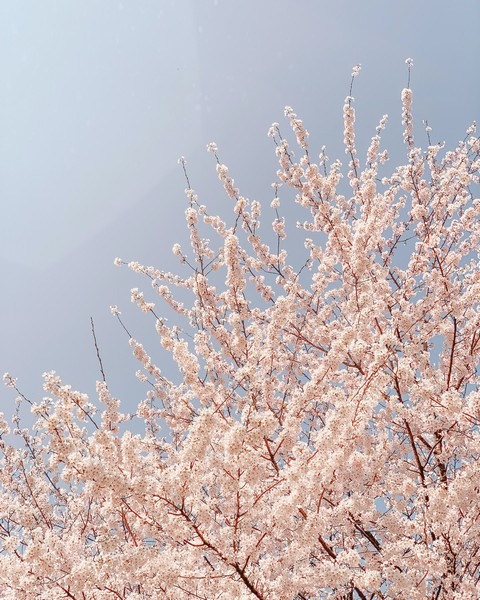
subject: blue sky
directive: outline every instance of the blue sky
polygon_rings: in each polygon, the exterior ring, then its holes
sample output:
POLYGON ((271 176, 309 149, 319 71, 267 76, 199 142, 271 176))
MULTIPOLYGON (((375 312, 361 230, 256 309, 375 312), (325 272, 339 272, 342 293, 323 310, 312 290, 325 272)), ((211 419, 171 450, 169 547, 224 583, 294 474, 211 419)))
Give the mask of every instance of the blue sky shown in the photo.
MULTIPOLYGON (((362 63, 362 72, 355 85, 359 146, 365 148, 381 115, 388 113, 391 121, 385 138, 394 162, 403 158, 400 129, 400 91, 407 83, 406 57, 414 58, 412 81, 418 142, 422 143, 421 119, 429 119, 433 141, 445 140, 452 146, 479 115, 480 89, 478 74, 480 5, 477 0, 368 1, 276 0, 73 1, 4 0, 0 5, 0 192, 3 230, 0 238, 1 302, 0 371, 17 375, 21 389, 33 400, 42 398, 41 373, 53 369, 75 388, 92 394, 99 374, 89 321, 93 315, 108 381, 127 411, 133 411, 146 392, 133 376, 138 366, 132 358, 126 335, 110 314, 109 305, 118 304, 132 333, 154 357, 157 351, 151 315, 141 315, 130 303, 130 287, 149 289, 148 282, 112 264, 116 256, 178 271, 171 249, 174 242, 184 240, 185 180, 176 159, 185 155, 192 184, 212 213, 227 203, 217 180, 212 159, 204 149, 213 140, 244 194, 269 203, 276 169, 274 149, 266 134, 273 120, 282 123, 284 105, 292 105, 309 130, 316 153, 325 144, 330 158, 342 158, 342 103, 348 92, 352 65, 362 63)), ((12 395, 3 390, 4 413, 12 395)))

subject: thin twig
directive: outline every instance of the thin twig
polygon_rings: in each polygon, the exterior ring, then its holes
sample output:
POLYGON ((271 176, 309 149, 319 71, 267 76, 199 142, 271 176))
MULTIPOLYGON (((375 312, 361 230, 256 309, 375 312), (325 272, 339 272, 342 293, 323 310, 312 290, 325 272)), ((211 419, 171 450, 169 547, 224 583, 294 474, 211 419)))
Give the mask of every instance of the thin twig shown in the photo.
POLYGON ((95 331, 93 317, 90 317, 91 323, 91 328, 95 346, 96 352, 100 367, 100 371, 103 379, 103 382, 106 382, 106 379, 103 367, 103 365, 98 346, 95 331))

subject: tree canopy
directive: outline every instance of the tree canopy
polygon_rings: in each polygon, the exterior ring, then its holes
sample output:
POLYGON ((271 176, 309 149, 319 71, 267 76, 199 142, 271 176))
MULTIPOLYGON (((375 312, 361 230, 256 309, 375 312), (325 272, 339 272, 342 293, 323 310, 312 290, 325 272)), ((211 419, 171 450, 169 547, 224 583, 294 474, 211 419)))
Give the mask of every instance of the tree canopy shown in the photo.
MULTIPOLYGON (((159 308, 136 287, 131 300, 155 318, 159 342, 177 364, 181 379, 173 381, 133 337, 129 341, 149 389, 136 414, 146 425, 142 435, 123 430, 124 415, 104 380, 97 382, 98 403, 65 385, 53 371, 44 375, 47 397, 38 403, 21 396, 21 386, 11 374, 3 377, 38 418, 34 429, 24 429, 16 412, 12 434, 4 416, 1 421, 0 522, 0 591, 3 598, 141 599, 233 598, 284 599, 470 599, 480 595, 480 477, 479 446, 480 258, 479 140, 472 125, 453 151, 431 142, 423 149, 413 138, 412 89, 401 91, 405 163, 393 167, 380 139, 388 119, 383 116, 362 161, 356 148, 354 100, 350 91, 343 108, 346 164, 328 159, 325 149, 314 160, 305 126, 289 106, 284 110, 300 154, 297 158, 276 122, 269 131, 280 164, 270 201, 264 204, 241 195, 215 144, 208 145, 233 211, 229 222, 209 213, 188 183, 186 218, 192 248, 173 247, 181 265, 177 275, 131 261, 127 266, 150 279, 153 291, 179 315, 178 324, 163 320, 159 308), (301 216, 295 224, 281 215, 288 202, 301 216), (303 247, 287 245, 301 233, 303 247)), ((116 306, 111 310, 127 330, 116 306)))

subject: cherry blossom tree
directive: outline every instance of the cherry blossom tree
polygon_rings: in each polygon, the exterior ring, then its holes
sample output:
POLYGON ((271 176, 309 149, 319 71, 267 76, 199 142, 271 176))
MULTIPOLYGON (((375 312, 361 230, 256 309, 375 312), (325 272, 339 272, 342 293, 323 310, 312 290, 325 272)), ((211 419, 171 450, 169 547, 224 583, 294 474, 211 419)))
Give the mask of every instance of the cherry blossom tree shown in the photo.
MULTIPOLYGON (((405 163, 392 168, 380 141, 387 119, 383 116, 363 161, 356 152, 354 100, 350 93, 343 106, 346 164, 329 161, 323 149, 316 163, 310 154, 307 129, 289 106, 284 110, 300 152, 297 159, 277 123, 269 131, 280 164, 270 206, 243 197, 212 143, 218 175, 233 206, 231 221, 210 214, 188 184, 186 218, 192 248, 187 253, 177 243, 173 250, 180 262, 179 275, 129 262, 128 267, 150 279, 153 289, 179 316, 175 326, 162 318, 156 305, 136 288, 131 298, 156 324, 159 341, 178 367, 179 377, 167 376, 132 336, 129 341, 148 390, 135 415, 145 423, 144 435, 132 435, 104 379, 97 384, 98 403, 64 385, 54 371, 44 375, 47 398, 35 403, 22 396, 15 378, 5 374, 6 382, 38 418, 34 429, 24 429, 17 411, 11 434, 5 417, 1 418, 0 531, 0 596, 6 599, 54 598, 279 599, 472 599, 480 596, 480 384, 477 368, 480 350, 480 201, 478 197, 480 141, 473 125, 453 151, 431 143, 424 149, 413 138, 412 89, 401 92, 405 163), (282 205, 301 215, 295 225, 282 218, 282 205), (302 234, 303 246, 288 249, 286 240, 302 234)), ((127 331, 118 308, 111 309, 127 331)))

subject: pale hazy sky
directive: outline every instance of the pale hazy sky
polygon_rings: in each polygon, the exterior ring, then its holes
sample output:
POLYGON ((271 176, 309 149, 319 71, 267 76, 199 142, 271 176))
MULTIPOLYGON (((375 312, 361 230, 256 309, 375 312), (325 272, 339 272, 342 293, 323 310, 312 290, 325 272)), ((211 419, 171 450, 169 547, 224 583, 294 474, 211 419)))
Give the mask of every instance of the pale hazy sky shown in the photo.
MULTIPOLYGON (((407 77, 404 59, 414 58, 412 81, 417 126, 426 118, 433 128, 434 141, 457 142, 471 122, 480 117, 480 91, 478 75, 480 4, 477 0, 408 0, 326 1, 320 0, 80 0, 1 0, 0 5, 0 185, 2 228, 0 240, 1 302, 0 371, 13 373, 32 400, 42 398, 41 373, 53 369, 76 389, 92 393, 99 372, 88 319, 93 315, 109 385, 130 412, 146 393, 133 377, 138 366, 132 357, 126 336, 110 314, 109 305, 118 304, 131 331, 154 357, 157 349, 152 320, 130 306, 130 287, 149 289, 148 282, 113 266, 113 258, 136 259, 165 269, 177 269, 170 246, 184 237, 185 181, 176 159, 186 156, 192 184, 212 212, 225 201, 205 144, 215 141, 245 195, 270 202, 276 167, 272 143, 265 134, 273 120, 282 122, 284 105, 291 104, 310 130, 312 143, 318 150, 324 143, 331 158, 342 155, 342 102, 348 91, 352 65, 363 64, 355 89, 360 147, 367 144, 380 117, 387 112, 392 118, 386 138, 393 157, 402 155, 399 96, 407 77)), ((12 396, 5 390, 0 392, 5 413, 12 396)))

